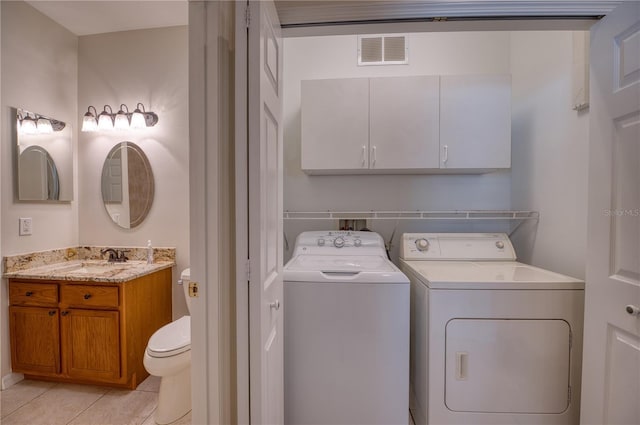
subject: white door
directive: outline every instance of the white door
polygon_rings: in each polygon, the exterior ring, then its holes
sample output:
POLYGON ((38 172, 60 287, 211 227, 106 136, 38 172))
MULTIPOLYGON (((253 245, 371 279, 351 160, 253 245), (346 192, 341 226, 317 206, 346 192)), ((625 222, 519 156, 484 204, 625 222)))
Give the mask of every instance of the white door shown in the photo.
POLYGON ((588 223, 588 256, 587 261, 581 423, 586 424, 640 424, 640 318, 634 309, 640 308, 640 2, 628 2, 618 7, 591 29, 591 68, 590 147, 588 223))
POLYGON ((250 419, 252 424, 282 424, 284 420, 283 399, 283 284, 282 279, 283 257, 283 173, 282 76, 282 44, 279 21, 274 3, 270 1, 251 1, 249 5, 250 20, 248 32, 248 105, 249 252, 250 260, 249 296, 250 356, 250 419))

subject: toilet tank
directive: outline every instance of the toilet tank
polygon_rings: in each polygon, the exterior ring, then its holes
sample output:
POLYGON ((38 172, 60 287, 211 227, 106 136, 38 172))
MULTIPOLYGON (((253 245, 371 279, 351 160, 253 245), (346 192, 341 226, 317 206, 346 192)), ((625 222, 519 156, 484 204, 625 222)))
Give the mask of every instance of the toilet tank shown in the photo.
POLYGON ((187 306, 190 314, 191 304, 191 298, 189 295, 190 270, 190 268, 186 268, 188 269, 183 270, 181 274, 180 279, 181 280, 187 306))

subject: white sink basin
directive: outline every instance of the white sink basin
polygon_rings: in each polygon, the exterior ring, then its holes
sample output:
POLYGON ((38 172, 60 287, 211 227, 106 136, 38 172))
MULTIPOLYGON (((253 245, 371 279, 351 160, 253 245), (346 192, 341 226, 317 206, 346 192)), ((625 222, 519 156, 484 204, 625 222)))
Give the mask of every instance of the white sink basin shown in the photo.
POLYGON ((68 274, 83 274, 101 275, 106 273, 112 275, 121 272, 128 268, 126 263, 91 262, 81 262, 69 265, 66 265, 55 270, 57 272, 68 274))

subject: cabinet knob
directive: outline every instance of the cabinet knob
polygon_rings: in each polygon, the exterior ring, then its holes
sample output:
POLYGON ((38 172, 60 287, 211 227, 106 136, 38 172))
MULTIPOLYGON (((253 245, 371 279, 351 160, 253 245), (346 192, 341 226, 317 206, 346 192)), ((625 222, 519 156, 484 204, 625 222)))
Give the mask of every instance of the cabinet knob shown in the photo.
POLYGON ((56 310, 50 310, 48 313, 49 316, 54 316, 56 314, 56 310))
POLYGON ((84 299, 86 300, 90 299, 92 295, 88 293, 84 295, 84 299))
POLYGON ((635 316, 640 316, 640 308, 634 305, 627 305, 625 308, 626 312, 630 315, 635 316))
POLYGON ((62 311, 61 314, 63 316, 67 316, 69 313, 69 311, 62 311))
POLYGON ((280 306, 280 304, 279 300, 274 300, 276 301, 272 302, 269 304, 270 308, 276 310, 276 311, 279 310, 280 306))
POLYGON ((35 293, 32 291, 27 291, 25 294, 25 296, 30 297, 35 293))

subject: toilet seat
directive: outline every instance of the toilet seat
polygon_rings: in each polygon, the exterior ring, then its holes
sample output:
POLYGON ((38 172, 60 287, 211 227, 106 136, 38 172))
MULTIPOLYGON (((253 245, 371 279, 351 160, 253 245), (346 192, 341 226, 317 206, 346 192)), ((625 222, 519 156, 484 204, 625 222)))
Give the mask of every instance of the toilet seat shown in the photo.
POLYGON ((183 317, 162 327, 152 335, 147 346, 147 354, 151 357, 159 358, 170 357, 183 353, 191 349, 190 316, 183 316, 183 317))

